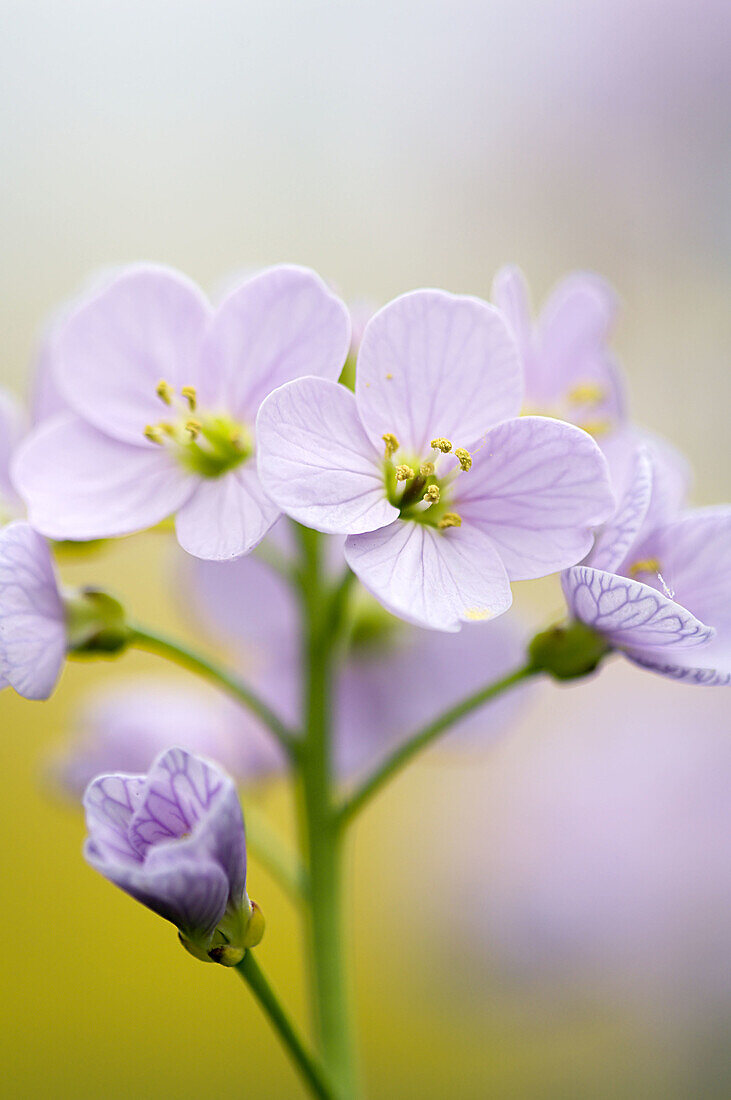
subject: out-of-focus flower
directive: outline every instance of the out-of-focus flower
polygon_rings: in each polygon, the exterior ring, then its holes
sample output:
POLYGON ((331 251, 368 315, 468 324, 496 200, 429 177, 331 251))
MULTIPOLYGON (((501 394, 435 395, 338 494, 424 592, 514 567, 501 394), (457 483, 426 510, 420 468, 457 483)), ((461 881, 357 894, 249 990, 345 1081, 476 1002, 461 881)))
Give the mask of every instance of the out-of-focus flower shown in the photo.
POLYGON ((571 613, 606 638, 612 646, 622 650, 633 661, 662 674, 696 684, 731 684, 731 509, 723 506, 672 513, 674 475, 665 476, 661 460, 642 449, 637 452, 632 476, 613 520, 605 527, 585 564, 568 569, 562 576, 562 584, 571 613))
POLYGON ((112 684, 87 697, 72 726, 73 735, 55 755, 51 765, 51 778, 74 798, 80 797, 91 779, 109 772, 145 773, 160 752, 173 745, 214 760, 241 783, 248 783, 281 771, 285 764, 281 751, 274 741, 245 709, 214 691, 193 685, 155 678, 136 680, 112 684))
POLYGON ((242 812, 233 780, 212 763, 176 747, 159 755, 146 775, 111 774, 98 777, 88 787, 84 797, 88 834, 84 854, 91 866, 137 900, 177 926, 184 944, 198 957, 207 958, 214 949, 216 961, 239 962, 245 948, 253 909, 246 892, 246 846, 242 812))
POLYGON ((11 480, 10 469, 14 452, 26 432, 25 414, 20 403, 15 396, 5 390, 0 390, 0 525, 23 515, 24 507, 11 480))
POLYGON ((55 342, 55 377, 72 412, 48 420, 21 446, 12 471, 17 490, 27 502, 32 525, 51 538, 83 540, 117 536, 151 526, 175 513, 178 540, 191 554, 214 559, 232 558, 255 547, 279 514, 262 490, 252 459, 255 451, 254 422, 259 405, 272 388, 306 373, 337 379, 347 355, 351 327, 345 307, 309 269, 281 265, 258 274, 234 290, 214 313, 196 286, 172 270, 153 266, 134 267, 116 275, 64 322, 55 342))
POLYGON ((527 412, 548 415, 576 424, 603 442, 604 438, 622 426, 626 417, 625 400, 621 376, 608 348, 608 341, 616 316, 616 296, 606 282, 598 276, 581 272, 571 273, 556 286, 535 323, 532 318, 528 288, 523 274, 517 267, 509 266, 498 271, 493 284, 492 300, 508 319, 522 355, 525 377, 525 407, 527 412))
MULTIPOLYGON (((469 625, 459 633, 447 636, 411 626, 387 613, 362 587, 354 590, 352 626, 335 688, 334 711, 334 747, 336 770, 346 778, 369 767, 422 724, 479 687, 513 670, 525 658, 522 632, 510 616, 483 628, 469 625)), ((302 687, 300 678, 298 609, 295 595, 279 574, 254 555, 227 564, 190 560, 185 576, 185 595, 209 630, 236 646, 244 664, 271 705, 289 724, 301 722, 302 687)), ((514 691, 468 717, 448 740, 452 746, 488 744, 502 732, 523 702, 522 693, 514 691)), ((328 540, 327 554, 332 572, 342 555, 341 540, 334 536, 328 540)), ((282 553, 288 554, 287 531, 279 526, 270 535, 282 553)))
POLYGON ((392 612, 416 624, 447 631, 458 631, 463 623, 501 615, 512 604, 510 581, 544 576, 581 559, 592 545, 591 528, 605 520, 614 507, 605 460, 592 438, 572 425, 541 417, 518 417, 523 391, 517 347, 500 313, 480 300, 424 289, 402 296, 378 312, 367 326, 358 359, 355 394, 321 379, 300 379, 276 390, 262 405, 257 422, 260 473, 267 492, 281 509, 302 523, 322 531, 347 534, 345 559, 367 588, 392 612))
POLYGON ((24 522, 13 522, 0 531, 0 687, 11 685, 21 696, 36 700, 45 699, 51 694, 63 667, 67 646, 66 610, 61 596, 50 550, 42 537, 24 522))

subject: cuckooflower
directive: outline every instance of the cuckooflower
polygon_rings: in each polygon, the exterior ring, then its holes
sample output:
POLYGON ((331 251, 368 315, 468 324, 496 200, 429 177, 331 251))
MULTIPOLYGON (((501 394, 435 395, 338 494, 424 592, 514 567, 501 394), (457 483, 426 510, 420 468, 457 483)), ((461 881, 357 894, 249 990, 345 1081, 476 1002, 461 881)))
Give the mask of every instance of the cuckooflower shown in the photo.
POLYGON ((365 329, 358 360, 355 393, 322 379, 304 378, 280 387, 263 403, 257 421, 259 471, 265 489, 277 505, 296 520, 322 531, 347 534, 345 558, 363 583, 390 611, 416 624, 448 631, 504 613, 512 601, 509 581, 543 576, 581 559, 592 545, 592 527, 604 521, 614 507, 605 460, 592 438, 572 425, 541 417, 519 417, 523 389, 517 347, 501 314, 483 301, 423 289, 402 296, 379 311, 365 329))
POLYGON ((633 475, 612 521, 603 530, 586 562, 563 572, 562 585, 572 615, 603 635, 611 646, 621 650, 635 663, 690 684, 731 684, 731 508, 726 506, 678 511, 676 493, 678 483, 675 471, 668 472, 657 455, 641 448, 636 452, 633 475))
POLYGON ((91 866, 137 900, 177 926, 182 942, 197 957, 231 964, 240 961, 247 946, 252 946, 253 932, 263 930, 258 919, 252 924, 253 909, 246 892, 246 845, 242 813, 233 780, 211 762, 178 748, 169 749, 158 756, 146 775, 109 774, 92 780, 84 796, 88 836, 83 853, 91 866))
POLYGON ((54 345, 56 379, 72 411, 45 422, 21 447, 14 463, 14 484, 27 503, 32 524, 50 538, 84 540, 122 535, 145 528, 175 513, 178 541, 190 554, 221 560, 248 552, 260 541, 279 513, 263 492, 253 461, 255 450, 254 423, 260 402, 274 387, 306 373, 337 379, 349 350, 350 323, 346 308, 310 269, 282 265, 262 272, 238 286, 214 312, 195 285, 171 269, 139 265, 114 276, 64 322, 54 345))
POLYGON ((520 349, 525 373, 525 408, 574 423, 602 441, 625 423, 626 414, 624 390, 620 372, 607 347, 616 312, 616 295, 599 276, 581 272, 572 273, 559 283, 544 306, 537 321, 532 320, 528 288, 523 274, 517 267, 509 266, 499 270, 493 283, 492 300, 507 317, 520 349))
POLYGON ((145 773, 158 754, 172 744, 215 761, 240 782, 249 783, 284 770, 285 762, 278 746, 255 719, 241 706, 211 690, 167 679, 156 678, 137 679, 107 686, 86 698, 73 723, 72 736, 54 755, 50 771, 52 780, 74 798, 80 797, 91 780, 98 775, 111 772, 145 773))
POLYGON ((0 530, 0 688, 10 685, 22 696, 35 700, 48 699, 58 679, 67 653, 117 652, 127 644, 128 634, 121 605, 107 593, 93 588, 60 590, 50 550, 44 539, 24 521, 15 521, 0 530))

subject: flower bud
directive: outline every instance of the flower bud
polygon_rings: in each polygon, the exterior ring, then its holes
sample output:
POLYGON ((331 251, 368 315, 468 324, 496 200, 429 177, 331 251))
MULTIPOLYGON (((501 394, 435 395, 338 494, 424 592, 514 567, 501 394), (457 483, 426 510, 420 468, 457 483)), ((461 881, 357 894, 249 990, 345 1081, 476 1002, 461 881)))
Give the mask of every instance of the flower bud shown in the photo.
POLYGON ((99 589, 88 587, 64 595, 67 629, 67 643, 69 652, 81 656, 102 653, 117 653, 129 643, 131 633, 126 621, 124 608, 114 597, 99 589))

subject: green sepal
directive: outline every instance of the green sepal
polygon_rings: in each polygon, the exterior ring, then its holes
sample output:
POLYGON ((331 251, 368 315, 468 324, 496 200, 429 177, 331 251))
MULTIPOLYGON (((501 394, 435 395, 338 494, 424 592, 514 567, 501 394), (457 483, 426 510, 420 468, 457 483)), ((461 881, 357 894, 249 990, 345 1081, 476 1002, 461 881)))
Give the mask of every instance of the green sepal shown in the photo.
POLYGON ((532 640, 528 648, 531 670, 536 673, 543 672, 560 681, 571 680, 589 675, 595 671, 611 649, 602 635, 580 621, 572 621, 567 624, 553 627, 536 635, 532 640))
POLYGON ((131 639, 132 632, 126 621, 125 611, 121 603, 105 591, 90 586, 65 595, 63 600, 65 605, 69 654, 75 656, 113 655, 126 647, 131 639))

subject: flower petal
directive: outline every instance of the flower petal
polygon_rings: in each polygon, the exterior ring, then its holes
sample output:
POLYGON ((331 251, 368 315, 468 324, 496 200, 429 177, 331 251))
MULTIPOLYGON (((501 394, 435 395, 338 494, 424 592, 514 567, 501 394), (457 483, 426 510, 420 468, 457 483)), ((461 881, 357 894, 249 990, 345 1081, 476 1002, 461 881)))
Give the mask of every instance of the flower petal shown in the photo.
POLYGON ((410 622, 434 629, 458 631, 462 622, 484 620, 498 616, 508 609, 512 601, 509 582, 499 555, 490 539, 477 529, 466 526, 440 531, 417 522, 399 520, 373 533, 350 536, 346 541, 345 554, 347 562, 365 586, 389 610, 410 622))
POLYGON ((653 484, 653 471, 650 457, 646 449, 640 447, 636 451, 626 490, 613 517, 606 523, 598 535, 588 562, 594 568, 610 572, 618 572, 641 529, 650 506, 653 484))
POLYGON ((131 775, 118 773, 98 776, 90 782, 83 796, 83 803, 88 833, 98 859, 141 864, 142 855, 130 841, 128 831, 133 815, 142 803, 146 778, 142 775, 131 775))
POLYGON ((702 647, 713 637, 714 631, 681 606, 649 586, 627 578, 585 566, 578 566, 564 571, 561 580, 567 602, 574 616, 604 635, 613 645, 623 648, 642 649, 647 646, 669 650, 675 648, 702 647))
POLYGON ((616 317, 617 309, 617 297, 611 286, 598 276, 585 272, 574 272, 558 284, 543 307, 537 326, 543 356, 556 373, 565 370, 582 357, 597 351, 607 340, 616 317))
POLYGON ((582 560, 593 544, 592 528, 604 521, 614 509, 606 461, 592 438, 572 425, 543 417, 523 417, 500 424, 487 433, 482 444, 473 452, 473 469, 457 478, 454 510, 494 540, 511 580, 538 578, 582 560))
POLYGON ((29 699, 47 699, 51 693, 62 670, 66 652, 66 628, 64 607, 60 595, 50 552, 45 540, 26 523, 15 522, 0 530, 0 676, 20 694, 29 699))
POLYGON ((491 299, 495 306, 505 314, 521 353, 524 358, 531 352, 533 345, 533 327, 531 313, 529 290, 523 273, 520 268, 514 265, 506 265, 497 272, 492 284, 491 299))
POLYGON ((176 532, 180 545, 189 553, 200 558, 219 561, 232 559, 249 552, 258 544, 279 516, 279 509, 265 494, 254 465, 246 463, 217 478, 202 479, 188 501, 180 509, 176 517, 176 532))
POLYGON ((49 538, 83 540, 119 536, 152 526, 175 512, 190 495, 197 482, 196 478, 183 470, 165 448, 136 446, 113 439, 72 414, 64 414, 41 425, 21 444, 13 464, 13 477, 18 493, 27 503, 30 523, 49 538))
POLYGON ((369 531, 391 523, 399 512, 387 500, 380 456, 383 452, 383 442, 376 451, 367 436, 359 419, 355 398, 344 386, 320 379, 304 378, 283 386, 268 397, 262 405, 257 421, 258 459, 259 473, 267 493, 283 511, 300 522, 321 531, 351 533, 369 531))
POLYGON ((728 644, 716 645, 721 639, 713 638, 706 647, 687 651, 677 647, 672 649, 670 658, 667 650, 658 652, 649 648, 642 650, 625 650, 625 655, 637 665, 678 681, 699 686, 731 686, 731 648, 728 644))
POLYGON ((198 288, 184 276, 166 267, 140 264, 122 272, 71 315, 56 338, 56 379, 71 408, 93 425, 117 439, 136 444, 144 443, 144 428, 164 418, 165 406, 156 394, 157 384, 164 379, 178 391, 184 385, 195 385, 204 404, 215 380, 200 376, 198 355, 203 334, 211 309, 198 288))
POLYGON ((205 367, 212 370, 220 385, 218 400, 231 414, 253 422, 262 400, 278 386, 305 375, 337 380, 347 357, 350 343, 350 318, 347 308, 328 288, 315 272, 307 268, 290 265, 279 265, 257 274, 231 292, 217 311, 204 340, 201 358, 205 367))
POLYGON ((426 458, 432 437, 447 437, 457 446, 469 448, 493 423, 518 414, 522 398, 522 378, 518 349, 504 316, 490 305, 476 298, 452 295, 441 290, 419 290, 401 296, 376 313, 364 332, 357 363, 356 396, 361 419, 374 445, 380 450, 383 433, 394 433, 409 459, 426 458))

